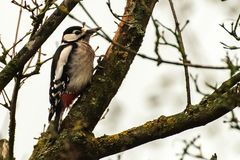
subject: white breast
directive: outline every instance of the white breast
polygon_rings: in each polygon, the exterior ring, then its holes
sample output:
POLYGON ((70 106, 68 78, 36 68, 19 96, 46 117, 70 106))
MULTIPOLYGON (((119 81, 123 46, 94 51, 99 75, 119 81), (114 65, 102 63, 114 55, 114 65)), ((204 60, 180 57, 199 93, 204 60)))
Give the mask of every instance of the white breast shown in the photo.
POLYGON ((66 92, 71 92, 78 93, 88 84, 92 77, 93 69, 93 62, 95 55, 93 50, 89 44, 81 41, 77 43, 78 47, 77 46, 76 50, 72 56, 72 60, 70 65, 69 66, 69 76, 70 80, 66 90, 66 92))

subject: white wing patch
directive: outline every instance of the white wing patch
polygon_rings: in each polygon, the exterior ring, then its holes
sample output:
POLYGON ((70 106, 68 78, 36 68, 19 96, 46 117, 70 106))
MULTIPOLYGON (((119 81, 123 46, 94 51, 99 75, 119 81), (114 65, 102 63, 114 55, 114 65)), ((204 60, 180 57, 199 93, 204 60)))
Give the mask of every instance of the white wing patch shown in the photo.
POLYGON ((58 80, 62 77, 63 69, 66 64, 68 60, 69 55, 72 49, 72 45, 68 45, 70 46, 65 47, 61 52, 57 65, 55 70, 55 74, 54 81, 58 80))

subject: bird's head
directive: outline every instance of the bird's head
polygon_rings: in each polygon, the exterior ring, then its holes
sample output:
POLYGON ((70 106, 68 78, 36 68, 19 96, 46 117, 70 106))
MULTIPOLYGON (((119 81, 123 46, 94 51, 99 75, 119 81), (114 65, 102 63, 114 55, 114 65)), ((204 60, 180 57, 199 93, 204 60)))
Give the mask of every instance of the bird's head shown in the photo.
POLYGON ((74 42, 81 40, 88 42, 89 42, 90 37, 99 30, 102 28, 100 27, 91 29, 87 29, 83 26, 84 27, 77 26, 73 26, 68 28, 63 32, 62 41, 63 42, 67 43, 74 42))

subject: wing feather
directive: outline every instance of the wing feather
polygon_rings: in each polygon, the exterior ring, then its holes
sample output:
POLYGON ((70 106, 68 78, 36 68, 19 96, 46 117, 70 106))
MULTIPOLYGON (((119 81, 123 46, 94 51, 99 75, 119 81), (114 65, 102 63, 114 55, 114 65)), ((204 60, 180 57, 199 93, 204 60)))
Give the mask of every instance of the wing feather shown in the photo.
POLYGON ((57 110, 61 110, 62 109, 58 107, 61 100, 61 96, 64 91, 65 91, 66 87, 66 85, 69 81, 68 75, 65 74, 64 70, 68 61, 69 56, 73 48, 73 46, 68 44, 69 45, 61 45, 54 54, 51 69, 51 79, 49 93, 49 97, 51 105, 50 111, 48 119, 50 121, 57 110))

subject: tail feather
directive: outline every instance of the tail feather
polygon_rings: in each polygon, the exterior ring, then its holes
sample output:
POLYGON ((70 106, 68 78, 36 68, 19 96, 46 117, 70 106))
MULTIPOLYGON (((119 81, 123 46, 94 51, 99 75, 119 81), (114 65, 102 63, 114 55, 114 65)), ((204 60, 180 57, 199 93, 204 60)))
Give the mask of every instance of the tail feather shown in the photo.
POLYGON ((49 123, 51 121, 54 114, 55 113, 54 108, 52 105, 49 110, 49 114, 48 119, 49 123))
POLYGON ((56 111, 54 122, 54 127, 55 131, 59 132, 61 128, 62 119, 63 111, 59 110, 61 111, 56 111))
POLYGON ((61 128, 60 126, 61 126, 62 121, 62 117, 64 110, 63 104, 61 103, 60 103, 56 106, 51 106, 51 107, 49 111, 48 121, 51 122, 53 117, 54 117, 53 123, 54 127, 54 130, 57 132, 59 132, 61 128))

